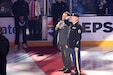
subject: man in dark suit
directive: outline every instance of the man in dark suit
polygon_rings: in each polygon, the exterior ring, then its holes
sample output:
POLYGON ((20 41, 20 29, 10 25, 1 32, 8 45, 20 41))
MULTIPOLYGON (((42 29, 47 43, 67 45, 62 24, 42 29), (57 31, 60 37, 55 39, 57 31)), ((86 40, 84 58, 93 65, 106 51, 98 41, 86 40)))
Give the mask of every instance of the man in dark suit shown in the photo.
POLYGON ((21 30, 22 32, 23 38, 23 42, 22 43, 24 48, 28 48, 27 47, 26 43, 27 45, 26 37, 27 39, 26 34, 26 30, 28 22, 29 8, 28 3, 26 1, 22 0, 18 0, 13 4, 12 9, 15 21, 15 26, 16 30, 15 37, 15 48, 18 49, 19 47, 20 40, 19 42, 19 39, 21 30))
POLYGON ((53 42, 53 46, 56 46, 56 40, 57 32, 55 32, 55 28, 57 23, 58 23, 59 20, 61 20, 62 15, 65 11, 69 11, 69 8, 67 4, 61 0, 56 0, 56 3, 53 3, 52 6, 52 11, 53 23, 54 31, 53 42))
POLYGON ((64 66, 64 67, 60 69, 60 71, 64 71, 64 73, 70 73, 71 71, 71 64, 70 51, 68 47, 68 28, 69 28, 65 21, 66 21, 66 17, 67 19, 69 15, 69 11, 68 13, 67 11, 63 13, 62 18, 58 23, 56 26, 56 30, 59 29, 57 37, 57 42, 59 46, 60 52, 61 50, 62 59, 64 66))
POLYGON ((9 42, 7 38, 4 38, 6 37, 2 35, 3 31, 1 26, 0 28, 0 75, 6 75, 6 65, 7 61, 6 58, 9 51, 9 42))

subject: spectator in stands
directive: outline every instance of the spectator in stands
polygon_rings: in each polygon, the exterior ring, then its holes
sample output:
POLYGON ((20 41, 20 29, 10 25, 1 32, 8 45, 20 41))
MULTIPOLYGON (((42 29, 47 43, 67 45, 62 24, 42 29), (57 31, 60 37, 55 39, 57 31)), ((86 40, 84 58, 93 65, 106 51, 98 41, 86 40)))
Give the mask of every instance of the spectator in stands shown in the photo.
POLYGON ((84 14, 96 14, 96 12, 97 0, 79 0, 79 2, 83 8, 84 10, 84 14))
POLYGON ((104 0, 98 0, 97 11, 97 15, 100 15, 101 16, 106 14, 106 1, 104 0))
POLYGON ((38 35, 39 33, 41 30, 40 31, 40 26, 39 19, 41 18, 39 18, 41 14, 39 2, 36 0, 31 0, 29 6, 30 11, 29 22, 29 26, 30 36, 29 36, 31 39, 36 38, 38 39, 37 33, 38 35))
POLYGON ((84 0, 72 0, 72 12, 74 12, 80 14, 86 13, 85 12, 85 10, 83 4, 84 0))
POLYGON ((108 13, 106 14, 113 15, 113 0, 106 0, 107 2, 108 13))
POLYGON ((8 54, 9 50, 9 43, 8 39, 4 36, 2 35, 3 31, 1 26, 0 28, 0 75, 6 75, 6 67, 7 59, 6 58, 8 54))

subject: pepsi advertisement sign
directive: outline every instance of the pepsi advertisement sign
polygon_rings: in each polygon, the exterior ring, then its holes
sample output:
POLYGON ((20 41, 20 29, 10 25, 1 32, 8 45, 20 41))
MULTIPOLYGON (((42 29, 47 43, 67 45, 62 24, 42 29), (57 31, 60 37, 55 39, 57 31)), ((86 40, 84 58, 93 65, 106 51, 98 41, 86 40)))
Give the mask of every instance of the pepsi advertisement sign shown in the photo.
MULTIPOLYGON (((112 41, 113 39, 113 21, 112 23, 113 17, 111 16, 96 16, 94 17, 81 17, 80 16, 79 21, 82 27, 83 31, 82 37, 82 41, 101 41, 105 40, 108 41, 112 41)), ((3 35, 4 35, 8 38, 10 42, 14 42, 15 36, 15 30, 14 23, 14 19, 13 17, 9 18, 10 17, 6 18, 8 17, 4 17, 0 18, 0 25, 3 29, 3 35)), ((47 20, 47 33, 43 34, 46 35, 47 35, 47 41, 52 41, 53 39, 53 28, 52 17, 48 17, 47 20)))

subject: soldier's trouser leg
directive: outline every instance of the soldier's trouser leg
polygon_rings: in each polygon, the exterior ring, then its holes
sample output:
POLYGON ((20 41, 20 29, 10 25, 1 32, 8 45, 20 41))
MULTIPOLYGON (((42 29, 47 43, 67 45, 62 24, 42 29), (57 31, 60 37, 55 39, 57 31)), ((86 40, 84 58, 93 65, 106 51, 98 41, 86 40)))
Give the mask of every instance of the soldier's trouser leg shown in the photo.
POLYGON ((80 75, 81 66, 80 65, 81 61, 80 56, 80 50, 76 51, 74 49, 70 48, 73 60, 75 72, 78 74, 76 75, 80 75))
POLYGON ((80 54, 80 50, 76 51, 75 52, 76 57, 75 55, 76 63, 76 71, 77 75, 80 75, 81 65, 81 61, 80 54))

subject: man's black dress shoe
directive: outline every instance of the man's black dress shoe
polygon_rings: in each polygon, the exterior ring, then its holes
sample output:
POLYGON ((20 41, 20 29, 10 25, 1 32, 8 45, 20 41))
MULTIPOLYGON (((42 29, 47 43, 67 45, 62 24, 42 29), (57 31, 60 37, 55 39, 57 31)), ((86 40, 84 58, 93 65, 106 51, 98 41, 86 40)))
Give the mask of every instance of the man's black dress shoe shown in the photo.
POLYGON ((60 69, 58 70, 60 71, 65 71, 67 69, 64 67, 60 69))
POLYGON ((70 73, 71 71, 72 70, 66 69, 65 69, 64 73, 70 73))

